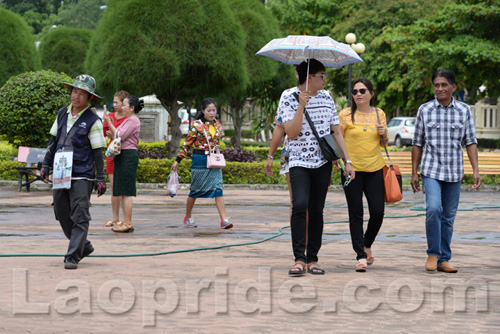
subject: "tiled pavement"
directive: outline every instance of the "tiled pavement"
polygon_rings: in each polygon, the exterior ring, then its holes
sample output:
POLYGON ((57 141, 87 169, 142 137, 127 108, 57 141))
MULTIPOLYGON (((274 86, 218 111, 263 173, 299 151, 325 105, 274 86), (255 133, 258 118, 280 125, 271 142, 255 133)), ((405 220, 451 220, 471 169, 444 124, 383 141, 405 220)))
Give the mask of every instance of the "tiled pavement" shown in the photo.
MULTIPOLYGON (((92 197, 90 238, 96 250, 92 256, 83 260, 76 271, 63 270, 62 256, 0 257, 0 333, 314 333, 500 333, 500 265, 497 261, 500 253, 500 208, 459 211, 455 223, 452 263, 460 268, 457 274, 427 273, 424 269, 426 243, 423 212, 410 209, 423 207, 424 195, 405 192, 403 202, 386 206, 386 218, 373 250, 376 261, 366 273, 355 273, 355 259, 346 222, 347 210, 343 192, 329 191, 325 212, 324 240, 319 260, 327 273, 323 276, 288 277, 287 270, 293 264, 289 228, 283 229, 283 235, 265 242, 243 245, 276 235, 280 228, 288 225, 289 199, 287 190, 252 190, 227 187, 225 193, 226 209, 235 228, 222 231, 218 228, 219 220, 213 200, 199 199, 193 212, 199 228, 187 229, 182 226, 187 189, 174 198, 167 197, 164 190, 141 189, 134 202, 134 221, 137 230, 132 234, 118 235, 100 226, 110 218, 110 196, 92 197), (163 252, 215 247, 233 243, 233 247, 155 255, 163 252)), ((0 191, 0 254, 63 254, 68 244, 52 214, 50 191, 19 192, 3 187, 0 191)), ((499 195, 494 192, 463 192, 459 209, 497 206, 499 195)))

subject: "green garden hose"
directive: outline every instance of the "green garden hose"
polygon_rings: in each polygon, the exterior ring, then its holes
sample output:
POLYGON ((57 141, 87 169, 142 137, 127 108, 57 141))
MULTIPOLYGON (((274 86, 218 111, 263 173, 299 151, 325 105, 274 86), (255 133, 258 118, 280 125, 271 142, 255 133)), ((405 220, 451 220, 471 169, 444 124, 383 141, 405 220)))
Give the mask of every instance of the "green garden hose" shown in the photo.
MULTIPOLYGON (((268 237, 259 240, 241 243, 228 244, 208 247, 204 247, 185 249, 151 253, 129 254, 103 254, 89 255, 89 257, 136 257, 155 256, 180 253, 193 252, 198 251, 218 249, 241 246, 246 246, 265 242, 281 236, 283 235, 283 230, 291 226, 287 225, 280 228, 278 233, 268 237)), ((0 257, 64 257, 64 254, 0 254, 0 257)), ((487 209, 499 209, 500 206, 485 206, 483 207, 474 207, 470 209, 459 209, 459 211, 469 211, 487 209)), ((418 213, 420 214, 395 216, 385 216, 386 219, 407 218, 416 217, 425 215, 425 213, 418 213)), ((339 221, 326 222, 323 224, 331 224, 348 223, 348 220, 339 221)), ((425 211, 425 208, 412 208, 413 211, 425 211)), ((367 222, 367 219, 363 220, 367 222)))

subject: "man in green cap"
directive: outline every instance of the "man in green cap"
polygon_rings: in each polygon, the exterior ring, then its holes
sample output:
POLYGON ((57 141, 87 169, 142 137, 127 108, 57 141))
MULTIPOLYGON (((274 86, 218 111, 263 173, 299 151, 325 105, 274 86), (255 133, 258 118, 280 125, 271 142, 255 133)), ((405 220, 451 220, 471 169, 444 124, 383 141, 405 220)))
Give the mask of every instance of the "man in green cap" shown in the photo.
POLYGON ((72 157, 64 169, 71 168, 71 176, 69 182, 62 184, 54 185, 53 195, 55 215, 69 241, 68 249, 64 259, 65 269, 77 269, 79 261, 94 251, 91 243, 87 239, 89 224, 91 218, 89 210, 93 185, 98 193, 98 197, 104 194, 106 190, 103 153, 102 149, 106 144, 103 134, 103 128, 101 120, 91 109, 89 104, 91 100, 98 100, 102 98, 95 93, 96 85, 94 78, 85 74, 76 77, 74 83, 62 83, 71 93, 71 104, 60 109, 57 117, 50 131, 51 137, 45 158, 42 164, 41 176, 44 182, 48 183, 47 176, 52 165, 56 166, 61 157, 72 157))

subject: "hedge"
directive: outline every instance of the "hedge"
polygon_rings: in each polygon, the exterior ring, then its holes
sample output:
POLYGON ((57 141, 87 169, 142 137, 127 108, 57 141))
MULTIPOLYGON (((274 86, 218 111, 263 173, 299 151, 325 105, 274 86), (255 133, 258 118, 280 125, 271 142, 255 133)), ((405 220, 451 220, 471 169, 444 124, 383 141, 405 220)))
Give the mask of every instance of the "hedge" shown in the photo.
MULTIPOLYGON (((223 171, 223 180, 224 184, 286 184, 285 178, 280 176, 279 171, 279 162, 273 163, 273 177, 268 177, 264 171, 264 162, 243 163, 241 162, 226 162, 226 166, 223 171)), ((175 159, 140 159, 137 174, 137 182, 142 183, 166 183, 166 180, 175 159)), ((191 160, 183 159, 178 167, 178 173, 181 178, 181 183, 191 183, 191 174, 190 170, 191 164, 191 160)))
POLYGON ((18 180, 19 175, 18 171, 15 167, 21 167, 25 165, 26 164, 15 161, 0 161, 0 179, 3 180, 18 180))
POLYGON ((500 139, 491 139, 477 138, 478 143, 478 147, 482 148, 493 149, 500 149, 500 139))
POLYGON ((17 148, 7 142, 3 141, 0 141, 0 161, 10 160, 11 158, 16 156, 17 154, 17 148))
MULTIPOLYGON (((250 163, 238 162, 227 162, 226 166, 223 170, 223 180, 224 184, 286 184, 286 179, 279 174, 279 161, 275 161, 273 165, 273 176, 269 177, 265 174, 264 169, 265 162, 254 162, 250 163)), ((175 159, 140 159, 139 162, 137 176, 137 182, 142 183, 166 183, 167 176, 175 159)), ((18 180, 18 171, 14 168, 25 164, 14 161, 0 161, 0 180, 18 180)), ((185 159, 178 165, 178 172, 181 177, 181 183, 185 183, 189 184, 191 181, 191 174, 190 172, 191 160, 185 159)), ((488 185, 498 185, 500 182, 500 175, 482 175, 483 184, 488 185)), ((334 169, 332 173, 332 184, 340 184, 340 171, 334 169)), ((463 184, 471 185, 474 181, 471 175, 464 175, 463 184)))

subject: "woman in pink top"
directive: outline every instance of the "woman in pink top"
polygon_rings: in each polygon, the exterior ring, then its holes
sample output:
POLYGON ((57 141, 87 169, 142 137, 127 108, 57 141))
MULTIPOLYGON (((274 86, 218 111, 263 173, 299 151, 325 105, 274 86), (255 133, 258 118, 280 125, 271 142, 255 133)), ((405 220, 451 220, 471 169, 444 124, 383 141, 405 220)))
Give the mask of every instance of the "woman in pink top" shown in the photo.
MULTIPOLYGON (((123 103, 124 98, 130 94, 125 91, 120 91, 115 94, 113 100, 113 107, 115 112, 109 114, 112 122, 108 124, 109 123, 105 121, 103 125, 104 136, 108 138, 110 144, 113 138, 112 137, 109 124, 111 124, 116 128, 120 126, 127 118, 125 116, 122 111, 123 103)), ((112 227, 116 225, 119 220, 120 198, 115 196, 111 196, 113 219, 104 224, 105 227, 112 227)), ((106 173, 108 176, 111 185, 111 189, 113 188, 114 174, 114 159, 112 158, 106 157, 106 173)))
POLYGON ((115 157, 113 192, 113 196, 120 196, 122 205, 123 218, 112 230, 115 232, 134 232, 134 227, 132 221, 132 213, 133 199, 136 195, 136 177, 138 162, 138 158, 137 149, 139 140, 140 128, 140 121, 137 115, 144 106, 144 101, 130 95, 123 100, 123 113, 127 119, 116 129, 109 121, 109 115, 104 115, 105 121, 109 124, 111 133, 114 137, 116 131, 121 139, 121 153, 115 157))

